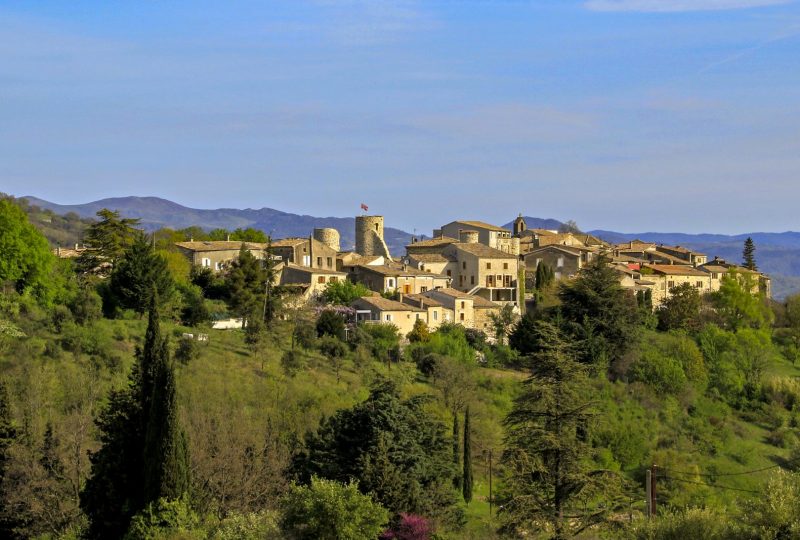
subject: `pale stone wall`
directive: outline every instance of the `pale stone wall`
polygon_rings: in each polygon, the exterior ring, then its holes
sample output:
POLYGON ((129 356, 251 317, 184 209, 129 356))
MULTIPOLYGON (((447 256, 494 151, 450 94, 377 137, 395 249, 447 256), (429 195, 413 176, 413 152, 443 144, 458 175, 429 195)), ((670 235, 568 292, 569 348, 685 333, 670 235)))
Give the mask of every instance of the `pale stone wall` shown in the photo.
POLYGON ((334 228, 314 228, 313 235, 314 239, 324 244, 331 249, 337 252, 340 252, 340 233, 334 228))
POLYGON ((355 225, 356 229, 356 252, 361 255, 368 256, 383 256, 390 258, 389 250, 384 240, 384 220, 383 216, 357 216, 355 225))

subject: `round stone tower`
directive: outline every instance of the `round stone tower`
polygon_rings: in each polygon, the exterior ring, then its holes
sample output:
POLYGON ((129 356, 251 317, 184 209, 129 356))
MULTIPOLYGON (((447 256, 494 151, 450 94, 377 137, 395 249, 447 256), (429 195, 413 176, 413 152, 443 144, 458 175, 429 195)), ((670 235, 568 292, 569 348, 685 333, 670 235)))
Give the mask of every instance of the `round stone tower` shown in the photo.
POLYGON ((313 236, 317 241, 321 242, 335 251, 340 251, 340 235, 337 229, 333 228, 315 228, 313 231, 313 236))
POLYGON ((356 253, 365 256, 382 256, 389 257, 389 252, 384 240, 384 220, 383 216, 357 216, 355 219, 356 253))
POLYGON ((479 232, 472 230, 459 230, 459 239, 460 243, 475 244, 479 243, 479 232))

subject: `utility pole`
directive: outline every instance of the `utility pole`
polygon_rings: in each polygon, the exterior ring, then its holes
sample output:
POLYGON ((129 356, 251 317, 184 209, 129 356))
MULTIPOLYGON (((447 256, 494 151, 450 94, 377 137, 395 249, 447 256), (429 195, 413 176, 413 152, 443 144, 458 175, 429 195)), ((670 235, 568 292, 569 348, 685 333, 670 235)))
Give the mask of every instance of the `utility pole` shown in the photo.
POLYGON ((649 519, 657 514, 657 465, 652 465, 646 472, 647 513, 649 519))
POLYGON ((657 515, 657 465, 653 464, 652 467, 652 502, 651 506, 652 510, 652 515, 655 516, 657 515))

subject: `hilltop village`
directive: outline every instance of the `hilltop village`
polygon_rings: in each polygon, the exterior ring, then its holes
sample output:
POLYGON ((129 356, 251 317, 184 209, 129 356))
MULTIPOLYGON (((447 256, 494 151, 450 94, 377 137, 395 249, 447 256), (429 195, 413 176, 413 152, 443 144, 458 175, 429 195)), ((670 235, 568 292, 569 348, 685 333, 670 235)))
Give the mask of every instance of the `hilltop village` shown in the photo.
POLYGON ((519 316, 533 299, 538 267, 545 266, 556 281, 574 278, 587 263, 601 256, 618 273, 620 285, 655 309, 669 298, 673 289, 683 284, 694 286, 701 295, 719 290, 723 276, 729 274, 750 278, 754 291, 771 297, 770 277, 762 273, 681 247, 635 241, 612 245, 590 234, 540 229, 528 229, 521 215, 513 222, 513 230, 474 220, 452 221, 433 231, 432 238, 411 238, 404 255, 391 254, 384 239, 384 217, 376 215, 355 217, 355 250, 343 252, 338 230, 330 228, 316 228, 308 237, 277 239, 268 244, 232 241, 179 241, 176 246, 193 264, 217 272, 224 271, 237 257, 242 246, 262 260, 268 252, 276 263, 276 285, 292 288, 304 303, 317 298, 329 284, 346 280, 365 285, 374 295, 359 298, 352 304, 358 321, 392 323, 404 334, 410 332, 417 320, 422 320, 434 331, 442 322, 455 322, 469 328, 484 330, 490 328, 491 318, 507 305, 519 316))

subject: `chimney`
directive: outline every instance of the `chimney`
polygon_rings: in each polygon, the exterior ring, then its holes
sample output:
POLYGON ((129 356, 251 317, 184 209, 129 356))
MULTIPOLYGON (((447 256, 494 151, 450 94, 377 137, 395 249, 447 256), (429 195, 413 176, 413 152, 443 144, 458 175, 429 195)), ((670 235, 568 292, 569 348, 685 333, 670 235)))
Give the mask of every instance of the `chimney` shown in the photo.
POLYGON ((424 306, 424 301, 423 297, 420 297, 419 301, 419 305, 420 309, 425 309, 424 306))

